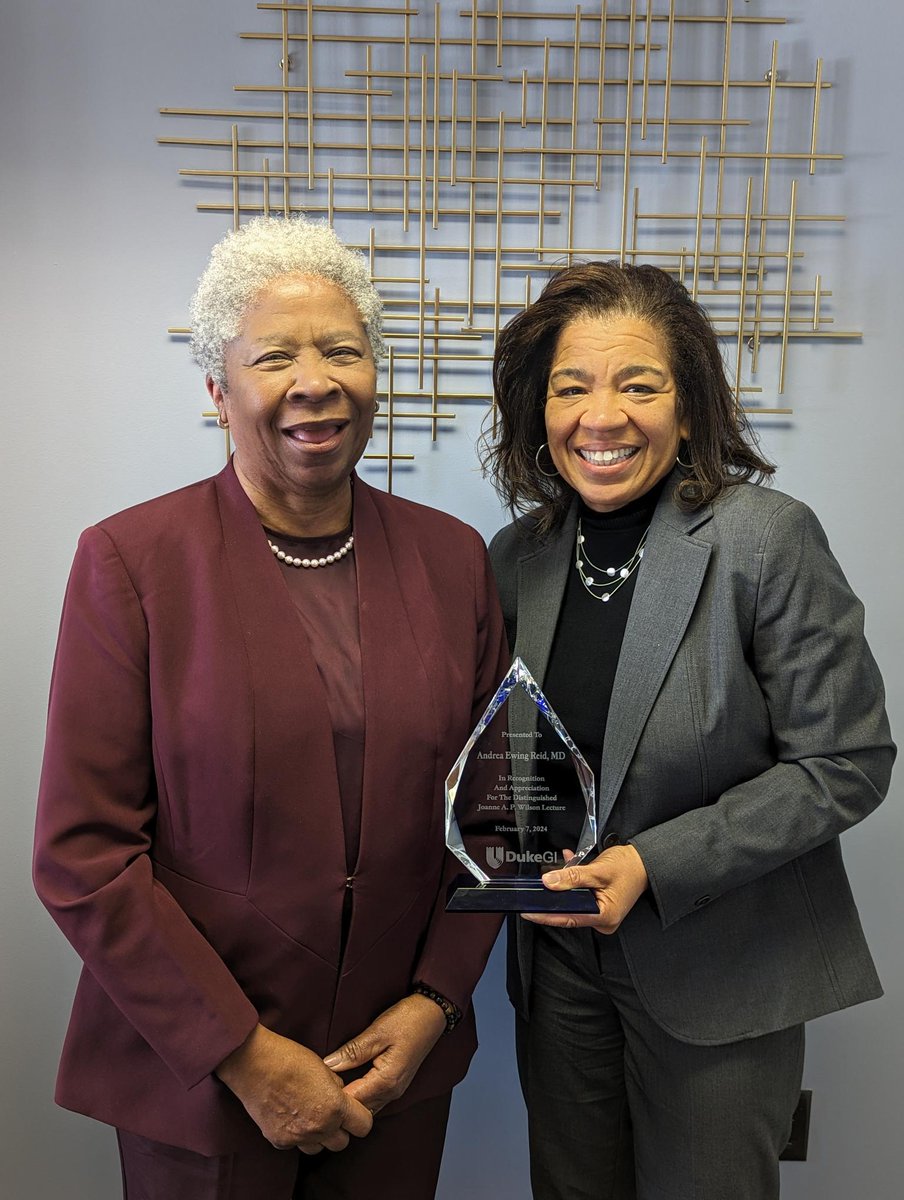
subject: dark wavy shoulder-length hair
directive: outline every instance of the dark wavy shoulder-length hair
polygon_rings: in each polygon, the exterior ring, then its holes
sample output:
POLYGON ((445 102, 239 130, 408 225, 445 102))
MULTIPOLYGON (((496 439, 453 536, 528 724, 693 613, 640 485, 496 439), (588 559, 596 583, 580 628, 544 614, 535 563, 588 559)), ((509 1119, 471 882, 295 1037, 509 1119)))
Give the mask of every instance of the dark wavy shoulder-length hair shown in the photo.
POLYGON ((493 363, 493 385, 498 414, 494 433, 486 438, 482 457, 484 469, 513 513, 536 507, 535 532, 542 536, 562 523, 574 492, 558 475, 543 474, 536 459, 546 439, 545 410, 548 379, 557 342, 564 328, 576 319, 626 317, 644 320, 662 337, 676 385, 677 417, 690 430, 686 443, 682 443, 680 457, 687 467, 677 490, 678 501, 692 510, 712 501, 731 484, 754 478, 757 482, 774 473, 774 467, 758 453, 754 435, 726 377, 716 335, 708 317, 680 282, 653 265, 624 265, 610 262, 577 264, 556 272, 535 302, 514 318, 499 335, 493 363))

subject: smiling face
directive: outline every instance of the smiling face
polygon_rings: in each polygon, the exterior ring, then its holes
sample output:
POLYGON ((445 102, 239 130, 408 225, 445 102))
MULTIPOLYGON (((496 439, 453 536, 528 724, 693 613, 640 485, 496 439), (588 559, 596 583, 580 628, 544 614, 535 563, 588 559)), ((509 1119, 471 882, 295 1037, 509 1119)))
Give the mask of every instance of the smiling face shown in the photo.
POLYGON ((678 418, 676 387, 664 341, 651 325, 632 317, 597 318, 589 316, 571 322, 563 328, 554 351, 547 388, 545 419, 550 455, 562 479, 578 493, 591 510, 611 512, 644 495, 670 471, 687 430, 678 418))
POLYGON ((286 533, 333 532, 348 520, 350 500, 349 476, 364 450, 373 426, 376 370, 370 343, 357 308, 339 286, 318 277, 291 275, 275 280, 258 295, 246 311, 239 332, 226 348, 226 388, 208 378, 207 387, 222 417, 227 420, 236 446, 235 469, 263 521, 286 533))

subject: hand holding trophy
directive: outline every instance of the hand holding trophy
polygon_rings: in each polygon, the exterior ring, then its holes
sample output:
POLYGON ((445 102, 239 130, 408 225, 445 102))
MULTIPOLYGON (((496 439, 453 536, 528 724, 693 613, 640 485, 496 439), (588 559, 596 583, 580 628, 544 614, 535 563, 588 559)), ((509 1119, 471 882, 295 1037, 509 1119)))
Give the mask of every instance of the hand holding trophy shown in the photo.
POLYGON ((447 907, 451 911, 508 912, 598 912, 594 894, 587 889, 556 892, 544 888, 540 875, 569 861, 577 866, 596 850, 597 832, 594 779, 591 770, 522 660, 516 658, 446 779, 446 844, 469 872, 454 882, 447 907), (541 768, 544 758, 555 758, 569 773, 568 796, 554 794, 541 768))

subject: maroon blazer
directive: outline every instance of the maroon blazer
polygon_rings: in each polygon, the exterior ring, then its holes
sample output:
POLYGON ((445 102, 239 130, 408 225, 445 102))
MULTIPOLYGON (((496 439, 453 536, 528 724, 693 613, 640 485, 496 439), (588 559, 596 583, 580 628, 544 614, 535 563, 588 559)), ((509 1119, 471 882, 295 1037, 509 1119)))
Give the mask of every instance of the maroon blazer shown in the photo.
POLYGON ((326 694, 305 634, 255 512, 229 464, 219 475, 113 516, 83 533, 68 584, 54 669, 37 821, 35 881, 39 895, 84 961, 60 1067, 57 1103, 145 1136, 207 1154, 225 1153, 260 1137, 256 1125, 211 1071, 260 1023, 325 1055, 424 980, 468 1014, 427 1058, 401 1104, 446 1091, 462 1077, 477 1043, 469 1001, 497 931, 497 919, 445 913, 445 886, 458 869, 443 840, 443 779, 490 698, 507 661, 503 626, 483 544, 477 533, 454 518, 354 482, 354 522, 366 727, 361 840, 356 875, 347 880, 340 800, 326 694), (341 913, 348 887, 354 900, 345 952, 340 956, 341 913))

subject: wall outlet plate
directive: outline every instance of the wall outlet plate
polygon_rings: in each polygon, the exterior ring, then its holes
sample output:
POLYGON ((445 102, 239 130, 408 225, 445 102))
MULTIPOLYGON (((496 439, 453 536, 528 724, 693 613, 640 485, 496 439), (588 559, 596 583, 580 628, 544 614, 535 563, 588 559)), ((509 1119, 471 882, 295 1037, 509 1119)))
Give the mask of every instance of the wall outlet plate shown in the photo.
POLYGON ((806 1161, 807 1156, 812 1096, 812 1090, 803 1090, 793 1116, 790 1136, 787 1144, 780 1156, 781 1161, 806 1161))

